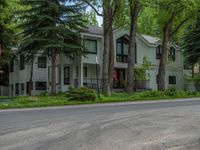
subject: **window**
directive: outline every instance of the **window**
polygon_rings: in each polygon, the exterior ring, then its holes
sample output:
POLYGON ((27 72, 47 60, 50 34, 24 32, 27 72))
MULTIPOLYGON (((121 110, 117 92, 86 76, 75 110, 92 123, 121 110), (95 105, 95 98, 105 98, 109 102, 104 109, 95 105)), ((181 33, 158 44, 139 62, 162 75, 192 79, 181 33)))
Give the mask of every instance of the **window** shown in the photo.
POLYGON ((24 84, 22 82, 21 87, 21 94, 24 94, 24 84))
POLYGON ((15 94, 18 95, 19 93, 19 83, 16 83, 15 86, 15 94))
POLYGON ((47 90, 47 83, 45 82, 36 82, 36 90, 47 90))
POLYGON ((176 76, 169 76, 169 84, 176 84, 176 76))
POLYGON ((47 62, 46 57, 38 57, 38 68, 46 68, 46 66, 47 62))
POLYGON ((169 60, 174 61, 175 61, 175 50, 172 46, 169 51, 169 55, 168 56, 169 60))
POLYGON ((86 78, 87 78, 87 67, 84 67, 83 70, 83 77, 86 78))
POLYGON ((84 40, 84 46, 86 49, 86 51, 84 52, 88 53, 97 54, 97 41, 95 40, 88 39, 84 40))
POLYGON ((14 70, 14 60, 11 60, 10 63, 10 72, 13 72, 14 70))
POLYGON ((24 70, 25 66, 25 59, 23 55, 20 55, 20 70, 24 70))
POLYGON ((64 67, 64 83, 65 85, 69 85, 70 83, 70 67, 64 67))
POLYGON ((160 59, 162 55, 162 46, 160 44, 156 49, 156 59, 160 59))
POLYGON ((116 47, 116 61, 118 62, 122 62, 127 63, 128 61, 128 54, 129 42, 127 38, 123 37, 122 37, 118 39, 117 38, 116 47))

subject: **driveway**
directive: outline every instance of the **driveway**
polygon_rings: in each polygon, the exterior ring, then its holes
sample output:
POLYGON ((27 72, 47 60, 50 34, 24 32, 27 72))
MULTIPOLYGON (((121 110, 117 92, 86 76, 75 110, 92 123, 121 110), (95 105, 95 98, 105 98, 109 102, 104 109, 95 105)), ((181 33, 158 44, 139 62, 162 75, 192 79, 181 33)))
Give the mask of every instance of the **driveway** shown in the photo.
POLYGON ((200 100, 194 99, 186 100, 157 102, 137 103, 102 104, 98 105, 73 106, 48 108, 13 110, 0 110, 0 150, 200 150, 200 100))

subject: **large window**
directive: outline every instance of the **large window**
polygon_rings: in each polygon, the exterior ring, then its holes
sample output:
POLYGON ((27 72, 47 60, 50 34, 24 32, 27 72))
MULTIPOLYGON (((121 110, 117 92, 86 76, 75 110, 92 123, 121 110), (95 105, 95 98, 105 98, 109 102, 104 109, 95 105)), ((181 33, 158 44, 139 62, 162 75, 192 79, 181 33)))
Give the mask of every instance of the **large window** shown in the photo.
POLYGON ((70 67, 64 67, 64 84, 66 85, 70 84, 70 67))
POLYGON ((14 60, 11 60, 10 63, 10 72, 13 72, 14 70, 14 60))
POLYGON ((20 70, 24 70, 25 66, 25 59, 23 55, 20 55, 20 70))
POLYGON ((156 49, 156 59, 161 59, 162 53, 162 46, 160 44, 156 49))
POLYGON ((36 82, 36 90, 47 90, 47 83, 45 82, 36 82))
POLYGON ((175 50, 172 46, 169 51, 169 55, 168 56, 169 60, 174 61, 175 61, 175 50))
POLYGON ((176 76, 169 76, 169 84, 176 84, 176 76))
POLYGON ((129 41, 124 37, 120 37, 122 38, 117 39, 116 48, 116 61, 118 62, 122 62, 127 63, 128 61, 128 53, 129 41))
POLYGON ((84 41, 84 47, 86 48, 85 52, 88 53, 97 54, 97 41, 96 40, 86 39, 84 41))
POLYGON ((46 66, 47 62, 46 57, 38 57, 38 68, 46 68, 46 66))

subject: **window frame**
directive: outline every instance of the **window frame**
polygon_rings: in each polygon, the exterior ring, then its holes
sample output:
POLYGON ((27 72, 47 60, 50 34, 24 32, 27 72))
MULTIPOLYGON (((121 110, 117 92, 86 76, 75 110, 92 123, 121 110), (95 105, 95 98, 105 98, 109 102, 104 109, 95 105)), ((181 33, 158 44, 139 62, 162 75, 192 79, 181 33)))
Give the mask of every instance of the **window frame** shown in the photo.
POLYGON ((176 51, 174 47, 172 47, 174 46, 170 47, 168 58, 169 59, 172 61, 175 61, 176 59, 176 51))
POLYGON ((162 45, 158 45, 156 48, 156 59, 161 59, 162 55, 162 45))
POLYGON ((129 42, 128 39, 123 36, 119 38, 116 40, 116 61, 120 63, 128 63, 128 54, 126 55, 124 51, 125 51, 124 48, 124 43, 127 42, 129 46, 129 42), (117 44, 120 44, 121 46, 121 51, 120 49, 121 53, 122 54, 118 54, 117 51, 117 44), (121 57, 120 58, 121 61, 118 61, 117 57, 121 57))
POLYGON ((86 50, 84 52, 88 54, 97 54, 97 40, 93 39, 84 39, 84 43, 83 41, 84 45, 84 46, 86 50), (86 41, 95 42, 95 52, 93 52, 87 51, 89 50, 85 47, 85 43, 86 41))
POLYGON ((38 56, 38 68, 47 68, 47 57, 46 56, 38 56), (45 65, 43 65, 43 63, 40 63, 41 59, 45 59, 45 65), (40 61, 39 60, 40 60, 40 61), (42 65, 41 64, 42 64, 42 65))

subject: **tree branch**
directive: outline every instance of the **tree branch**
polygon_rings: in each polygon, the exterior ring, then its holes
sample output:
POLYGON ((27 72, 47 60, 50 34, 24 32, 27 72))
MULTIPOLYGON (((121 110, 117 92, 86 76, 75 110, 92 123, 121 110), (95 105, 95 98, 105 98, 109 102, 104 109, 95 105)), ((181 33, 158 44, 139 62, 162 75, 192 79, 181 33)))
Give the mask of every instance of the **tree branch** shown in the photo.
POLYGON ((102 17, 104 15, 100 13, 98 11, 94 6, 95 5, 93 5, 89 2, 86 0, 82 0, 88 5, 95 11, 97 15, 102 17))
POLYGON ((192 15, 189 16, 180 22, 178 26, 174 29, 175 30, 171 32, 170 35, 171 36, 172 36, 186 23, 191 17, 192 19, 192 15))

